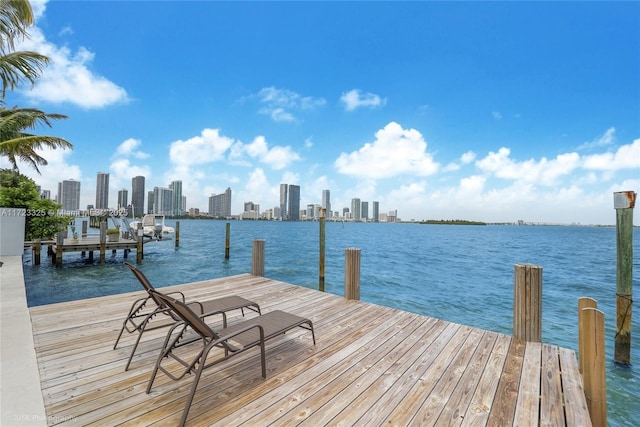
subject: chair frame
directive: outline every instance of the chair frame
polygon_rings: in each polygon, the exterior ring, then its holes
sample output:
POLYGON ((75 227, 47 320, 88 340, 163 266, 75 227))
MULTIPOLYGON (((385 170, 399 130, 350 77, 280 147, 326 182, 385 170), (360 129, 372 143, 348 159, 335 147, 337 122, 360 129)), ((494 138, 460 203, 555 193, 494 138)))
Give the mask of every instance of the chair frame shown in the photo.
MULTIPOLYGON (((182 320, 164 304, 163 300, 156 296, 162 294, 153 287, 142 271, 126 261, 124 264, 130 269, 146 291, 148 295, 134 301, 123 323, 113 348, 115 350, 125 330, 129 333, 139 332, 125 367, 126 372, 128 369, 144 332, 172 326, 182 320), (170 322, 166 322, 153 326, 149 326, 150 322, 160 314, 170 317, 170 322), (155 304, 155 308, 151 310, 145 310, 151 301, 155 304)), ((244 307, 260 315, 262 311, 257 303, 235 296, 209 300, 203 302, 197 301, 186 302, 184 294, 178 291, 164 294, 165 295, 177 295, 184 304, 197 306, 201 318, 221 314, 223 319, 223 327, 227 328, 227 319, 226 312, 240 308, 243 318, 245 314, 244 307), (223 303, 228 299, 234 300, 234 304, 229 305, 220 309, 205 312, 205 303, 223 303)))
POLYGON ((146 392, 150 393, 158 371, 162 371, 173 380, 179 380, 189 373, 195 373, 190 392, 187 398, 179 425, 184 426, 203 371, 253 347, 260 346, 261 376, 266 379, 266 366, 265 343, 269 339, 282 334, 296 327, 300 327, 311 331, 314 347, 316 343, 312 321, 308 319, 289 314, 278 310, 246 320, 229 328, 225 328, 217 332, 207 325, 202 317, 197 315, 187 304, 169 296, 157 293, 157 297, 163 300, 165 305, 183 320, 174 324, 168 332, 149 381, 146 392), (173 350, 195 342, 201 342, 202 347, 191 361, 185 360, 174 353, 173 350), (267 331, 261 321, 269 317, 273 318, 284 315, 295 320, 283 326, 277 330, 267 331), (163 359, 170 357, 181 364, 184 368, 181 374, 175 375, 162 366, 163 359), (216 347, 224 348, 224 356, 207 363, 207 358, 211 350, 216 347), (257 331, 257 337, 241 337, 251 331, 257 331), (197 337, 184 338, 188 330, 195 332, 197 337))

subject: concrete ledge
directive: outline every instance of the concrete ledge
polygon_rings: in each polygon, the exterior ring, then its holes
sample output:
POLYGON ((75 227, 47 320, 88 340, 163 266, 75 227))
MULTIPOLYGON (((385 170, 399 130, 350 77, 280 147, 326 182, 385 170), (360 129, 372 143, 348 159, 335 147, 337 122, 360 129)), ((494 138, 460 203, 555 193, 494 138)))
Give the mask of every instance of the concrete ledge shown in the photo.
POLYGON ((0 268, 0 406, 2 414, 0 425, 5 426, 47 426, 47 417, 45 412, 38 367, 34 346, 31 319, 27 305, 21 256, 1 256, 0 260, 3 264, 0 268))

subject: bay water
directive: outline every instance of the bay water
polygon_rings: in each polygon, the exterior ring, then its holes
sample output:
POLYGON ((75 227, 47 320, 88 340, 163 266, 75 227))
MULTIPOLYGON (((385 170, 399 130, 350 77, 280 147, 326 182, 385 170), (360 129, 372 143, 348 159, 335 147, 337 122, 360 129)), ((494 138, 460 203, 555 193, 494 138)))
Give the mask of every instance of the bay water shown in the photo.
MULTIPOLYGON (((325 291, 343 296, 345 249, 355 247, 361 250, 361 300, 506 334, 512 334, 514 265, 520 263, 538 264, 543 270, 542 337, 543 342, 577 350, 577 299, 583 296, 594 298, 605 315, 607 358, 608 421, 611 426, 640 426, 640 342, 634 343, 633 334, 640 334, 640 312, 636 313, 632 324, 631 367, 620 367, 612 363, 616 322, 616 231, 614 227, 428 225, 413 223, 376 223, 326 222, 325 291)), ((144 248, 145 259, 139 267, 156 287, 161 287, 251 272, 252 240, 265 239, 265 277, 316 289, 319 281, 319 222, 231 221, 230 259, 224 260, 226 221, 206 220, 180 220, 180 247, 172 240, 147 243, 144 248)), ((30 252, 24 255, 24 270, 28 304, 32 306, 141 290, 140 285, 123 263, 123 252, 108 253, 106 263, 99 265, 97 252, 92 263, 78 253, 64 253, 63 267, 57 269, 44 257, 40 266, 32 266, 30 252)), ((638 295, 640 235, 637 227, 634 231, 633 283, 634 293, 638 295)), ((135 251, 131 251, 128 261, 135 263, 135 251)), ((167 219, 167 225, 175 227, 175 221, 167 219)))

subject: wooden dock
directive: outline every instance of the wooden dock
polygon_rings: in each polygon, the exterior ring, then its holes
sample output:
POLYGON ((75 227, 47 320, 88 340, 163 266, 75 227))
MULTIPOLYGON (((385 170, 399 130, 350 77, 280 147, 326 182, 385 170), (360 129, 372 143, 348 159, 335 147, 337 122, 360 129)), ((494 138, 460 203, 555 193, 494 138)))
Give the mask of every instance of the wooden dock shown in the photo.
MULTIPOLYGON (((314 348, 309 332, 299 328, 267 343, 267 379, 261 377, 258 349, 247 351, 203 373, 186 425, 255 426, 271 425, 448 426, 591 426, 574 351, 546 344, 526 343, 504 335, 337 296, 248 274, 160 289, 166 292, 180 290, 191 300, 202 300, 236 293, 259 303, 264 312, 280 309, 310 318, 314 323, 317 343, 314 348)), ((47 416, 50 425, 157 425, 177 425, 193 378, 190 374, 176 383, 160 373, 150 394, 144 393, 167 328, 145 333, 129 371, 123 370, 135 336, 125 336, 115 351, 112 347, 131 302, 144 293, 138 292, 29 308, 47 416)), ((230 323, 241 319, 240 312, 230 315, 230 323)))

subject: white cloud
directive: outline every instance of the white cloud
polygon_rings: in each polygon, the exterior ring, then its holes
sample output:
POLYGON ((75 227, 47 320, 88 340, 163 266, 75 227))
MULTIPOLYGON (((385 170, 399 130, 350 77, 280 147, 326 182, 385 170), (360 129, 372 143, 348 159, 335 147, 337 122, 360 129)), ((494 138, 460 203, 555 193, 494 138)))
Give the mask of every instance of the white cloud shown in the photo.
POLYGON ((205 128, 200 135, 186 140, 179 140, 171 143, 169 155, 172 163, 182 166, 186 166, 213 162, 224 159, 225 152, 231 147, 234 142, 232 138, 220 135, 219 129, 213 129, 205 128))
POLYGON ((501 120, 503 117, 501 113, 493 110, 492 115, 495 120, 501 120))
POLYGON ((640 139, 637 139, 631 144, 620 146, 615 153, 606 153, 590 155, 584 158, 584 168, 592 170, 613 171, 624 169, 640 168, 640 139))
POLYGON ((365 178, 376 179, 387 178, 404 174, 409 174, 419 176, 427 176, 435 173, 439 167, 438 163, 433 161, 431 154, 427 153, 427 144, 420 132, 414 129, 404 129, 397 123, 391 122, 375 134, 376 140, 371 143, 367 143, 357 151, 350 153, 341 153, 334 165, 339 173, 365 178))
POLYGON ((292 121, 297 120, 292 111, 308 110, 325 105, 326 101, 322 98, 316 98, 308 96, 304 97, 293 91, 286 89, 280 89, 272 86, 263 88, 255 95, 251 96, 258 98, 263 107, 259 109, 259 113, 269 115, 275 122, 292 121))
POLYGON ((530 160, 519 162, 510 158, 510 149, 503 147, 497 153, 491 152, 484 158, 477 161, 476 165, 480 170, 494 175, 499 178, 511 180, 520 180, 524 182, 535 183, 546 185, 552 185, 556 184, 559 177, 571 174, 574 170, 580 166, 580 156, 576 153, 568 153, 557 156, 556 159, 550 160, 543 157, 540 161, 530 160))
MULTIPOLYGON (((33 100, 55 103, 70 103, 88 109, 104 107, 116 103, 128 102, 128 98, 125 90, 106 78, 96 74, 89 69, 95 54, 84 47, 80 47, 75 53, 66 47, 60 47, 48 41, 37 25, 37 20, 44 15, 46 8, 46 2, 36 2, 31 3, 36 19, 36 26, 29 29, 30 37, 20 41, 15 47, 19 50, 35 51, 50 57, 50 62, 33 87, 22 88, 21 92, 27 97, 33 100)), ((60 31, 65 34, 69 34, 70 29, 66 27, 60 31)))
POLYGON ((341 94, 340 100, 344 105, 346 111, 352 111, 358 108, 363 107, 375 108, 380 107, 386 104, 386 98, 382 98, 378 95, 368 92, 364 93, 358 89, 353 89, 348 92, 341 94))
POLYGON ((141 144, 141 140, 130 138, 121 143, 117 148, 115 155, 118 156, 131 156, 140 159, 144 159, 149 157, 149 154, 144 152, 137 149, 141 144))
POLYGON ((580 150, 587 149, 597 148, 599 147, 611 145, 615 140, 615 129, 616 128, 612 127, 606 130, 604 134, 591 141, 583 143, 578 149, 580 150))
POLYGON ((258 159, 259 161, 268 165, 273 169, 278 170, 283 169, 292 163, 300 159, 299 155, 293 151, 290 146, 276 146, 269 148, 268 143, 264 136, 258 136, 249 144, 243 146, 243 149, 250 157, 258 159))

